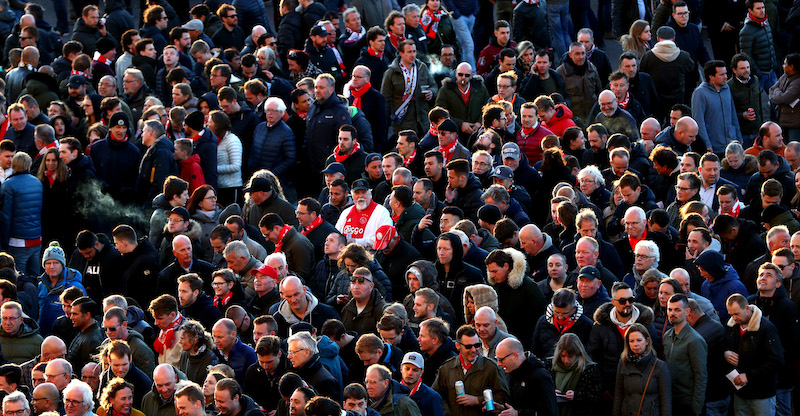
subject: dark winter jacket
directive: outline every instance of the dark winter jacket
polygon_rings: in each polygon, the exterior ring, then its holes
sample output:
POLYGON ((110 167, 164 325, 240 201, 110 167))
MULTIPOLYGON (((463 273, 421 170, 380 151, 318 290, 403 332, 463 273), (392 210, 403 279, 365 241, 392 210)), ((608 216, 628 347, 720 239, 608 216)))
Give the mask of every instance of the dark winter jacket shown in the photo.
POLYGON ((0 327, 0 344, 2 344, 2 356, 11 363, 19 365, 34 357, 39 353, 41 344, 43 339, 39 332, 39 326, 36 321, 28 317, 23 316, 22 322, 17 333, 13 334, 8 334, 0 327))
POLYGON ((252 135, 252 145, 247 165, 247 171, 254 172, 260 169, 267 169, 271 171, 283 181, 288 178, 289 171, 294 164, 296 159, 295 138, 294 134, 285 122, 279 120, 274 126, 268 126, 267 122, 259 123, 252 135))
POLYGON ((205 346, 201 346, 197 354, 192 355, 187 351, 182 351, 179 364, 179 368, 186 376, 188 380, 200 384, 198 383, 204 382, 208 372, 208 367, 218 364, 219 362, 216 355, 209 349, 205 346))
POLYGON ((335 401, 341 401, 341 390, 342 388, 328 370, 323 366, 319 355, 315 354, 309 358, 309 361, 304 364, 302 368, 294 368, 292 371, 296 372, 300 377, 310 385, 317 393, 331 398, 335 401))
POLYGON ((314 172, 319 172, 325 167, 324 163, 333 150, 337 143, 338 128, 345 124, 351 124, 352 120, 345 103, 341 101, 337 95, 333 94, 328 99, 322 102, 315 101, 309 110, 306 120, 306 152, 314 172))
MULTIPOLYGON (((80 42, 83 46, 83 53, 92 56, 96 49, 96 43, 99 38, 103 37, 97 29, 88 27, 84 22, 82 17, 78 17, 72 31, 72 40, 80 42)), ((111 37, 107 33, 106 37, 116 43, 119 43, 111 37)))
POLYGON ((138 166, 137 191, 137 200, 140 204, 144 204, 153 200, 162 191, 164 180, 170 175, 178 175, 178 169, 177 163, 174 158, 174 144, 164 136, 160 136, 152 146, 147 149, 138 166))
MULTIPOLYGON (((387 276, 383 271, 381 266, 377 261, 373 259, 366 265, 372 274, 375 287, 387 302, 393 300, 392 286, 387 276)), ((328 305, 337 306, 336 299, 337 295, 350 293, 349 287, 350 283, 349 279, 351 275, 345 269, 337 273, 335 280, 328 283, 329 288, 325 301, 328 305)))
POLYGON ((465 215, 465 219, 469 219, 476 223, 477 223, 477 212, 480 207, 484 205, 483 201, 481 200, 482 190, 480 182, 474 174, 470 173, 465 186, 455 190, 456 196, 452 203, 447 204, 461 208, 465 215))
POLYGON ((532 354, 526 352, 526 358, 518 368, 508 374, 509 398, 508 403, 522 415, 528 416, 535 415, 546 415, 555 416, 559 414, 553 380, 542 362, 532 354))
POLYGON ((136 300, 141 305, 149 305, 149 302, 155 297, 157 284, 158 275, 160 270, 158 259, 158 253, 149 239, 145 237, 139 240, 137 247, 130 253, 123 254, 124 270, 122 277, 124 293, 136 300))
POLYGON ((107 192, 118 200, 126 201, 133 201, 136 181, 138 176, 139 163, 141 156, 140 150, 127 139, 121 142, 111 138, 110 133, 106 138, 94 143, 92 147, 92 159, 98 178, 105 183, 107 192))
POLYGON ((762 79, 772 71, 777 71, 780 66, 777 59, 773 34, 769 22, 764 26, 755 21, 748 15, 745 19, 744 25, 739 33, 739 51, 746 53, 750 56, 752 74, 762 79))
POLYGON ((800 332, 800 325, 798 325, 798 312, 796 306, 787 296, 786 291, 779 288, 772 297, 763 297, 758 294, 752 295, 748 298, 749 303, 755 305, 761 310, 763 317, 769 320, 775 327, 784 350, 784 354, 783 358, 786 365, 782 367, 778 376, 778 387, 782 389, 791 387, 796 381, 795 373, 793 368, 797 360, 793 351, 796 351, 798 343, 798 332, 800 332))
POLYGON ((571 109, 575 115, 586 120, 590 110, 596 101, 598 96, 602 89, 603 83, 599 78, 599 74, 595 66, 587 59, 585 63, 580 67, 574 64, 573 59, 568 59, 555 70, 565 79, 566 88, 569 93, 571 100, 571 109))
POLYGON ((34 176, 26 172, 20 172, 13 174, 4 181, 0 187, 0 217, 2 221, 0 225, 0 244, 7 249, 10 238, 17 238, 27 240, 32 240, 42 236, 41 217, 43 202, 43 187, 41 182, 34 176))
POLYGON ((234 371, 236 380, 241 384, 244 380, 244 376, 247 369, 253 364, 257 362, 257 357, 253 348, 245 344, 239 339, 237 339, 236 343, 232 348, 227 357, 220 351, 216 348, 213 350, 220 363, 228 364, 234 371))
POLYGON ((194 142, 194 149, 192 154, 200 155, 200 164, 202 169, 206 184, 210 185, 216 189, 217 187, 217 148, 218 138, 207 128, 201 132, 201 137, 194 142))
MULTIPOLYGON (((439 238, 445 238, 449 240, 452 246, 453 256, 449 266, 449 271, 446 272, 443 266, 438 259, 435 262, 439 284, 439 292, 445 296, 456 311, 463 311, 463 295, 465 287, 475 284, 485 283, 482 274, 479 270, 463 261, 463 247, 460 240, 455 234, 445 233, 439 238)), ((461 316, 455 316, 456 322, 461 323, 461 316)))
POLYGON ((332 307, 318 301, 316 297, 307 291, 306 296, 309 303, 304 317, 297 317, 292 311, 288 303, 284 299, 279 303, 273 305, 270 309, 270 313, 275 319, 278 324, 278 336, 285 339, 289 334, 289 327, 294 324, 300 322, 307 322, 314 326, 321 333, 323 323, 329 319, 340 319, 339 314, 332 307))
POLYGON ((470 92, 468 104, 465 105, 458 87, 456 80, 447 78, 443 80, 441 89, 436 97, 436 105, 441 107, 446 108, 450 111, 450 119, 454 121, 459 128, 463 122, 474 123, 481 120, 481 112, 484 105, 490 100, 491 96, 485 86, 483 80, 480 76, 473 76, 470 80, 470 92))
MULTIPOLYGON (((543 88, 542 80, 536 74, 528 73, 519 82, 518 94, 528 101, 534 101, 538 96, 548 93, 543 88)), ((549 75, 553 80, 556 86, 557 91, 562 95, 568 104, 570 103, 570 97, 563 77, 554 69, 550 68, 548 71, 549 75)))
POLYGON ((544 49, 550 46, 550 30, 546 7, 540 7, 545 5, 521 2, 513 9, 512 37, 515 41, 520 42, 527 40, 533 43, 535 50, 544 49))
MULTIPOLYGON (((778 385, 778 375, 784 363, 784 349, 780 341, 778 330, 767 318, 762 315, 762 311, 755 305, 750 305, 752 314, 747 325, 747 331, 742 333, 739 327, 732 319, 728 320, 726 329, 728 337, 727 349, 738 354, 739 361, 735 369, 747 375, 748 382, 740 389, 735 392, 738 397, 745 400, 764 399, 774 396, 778 385)), ((734 367, 728 367, 729 371, 734 367)))
POLYGON ((621 359, 616 371, 617 375, 614 397, 614 414, 621 415, 628 415, 636 413, 650 416, 667 415, 672 414, 672 385, 669 370, 665 362, 657 358, 655 352, 651 352, 635 364, 621 359), (641 403, 641 412, 639 409, 641 403))
POLYGON ((553 305, 549 304, 546 309, 546 313, 538 319, 533 335, 531 352, 538 357, 552 357, 554 352, 555 346, 562 335, 568 333, 573 333, 581 340, 584 345, 588 344, 589 338, 593 323, 592 319, 583 314, 583 308, 580 304, 576 304, 576 310, 570 318, 575 322, 569 327, 562 330, 554 324, 554 312, 553 305))
POLYGON ((512 257, 513 264, 506 281, 498 283, 489 275, 488 282, 497 293, 499 308, 498 315, 503 316, 509 332, 524 342, 533 338, 534 328, 531 324, 532 320, 536 320, 544 314, 546 307, 544 297, 536 283, 529 277, 525 275, 527 264, 525 257, 519 250, 508 248, 503 250, 512 257))

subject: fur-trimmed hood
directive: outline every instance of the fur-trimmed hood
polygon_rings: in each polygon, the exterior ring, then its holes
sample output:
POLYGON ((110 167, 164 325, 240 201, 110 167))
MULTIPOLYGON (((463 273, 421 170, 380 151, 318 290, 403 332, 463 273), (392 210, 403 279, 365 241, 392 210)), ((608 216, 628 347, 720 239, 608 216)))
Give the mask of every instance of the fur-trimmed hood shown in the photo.
MULTIPOLYGON (((611 320, 610 315, 610 311, 614 308, 613 303, 609 302, 600 306, 594 313, 594 320, 596 324, 604 325, 615 325, 611 320)), ((639 310, 639 316, 636 322, 648 327, 654 322, 654 313, 650 308, 643 304, 636 302, 635 301, 633 306, 639 310)))
POLYGON ((471 321, 472 315, 467 308, 467 293, 471 296, 475 306, 475 310, 478 310, 480 307, 487 306, 497 312, 499 311, 499 304, 496 291, 491 286, 483 284, 474 284, 476 285, 467 286, 464 291, 463 297, 464 313, 467 322, 471 321))
MULTIPOLYGON (((522 285, 527 267, 527 262, 524 254, 517 250, 512 248, 506 248, 506 249, 501 250, 510 255, 513 261, 513 266, 508 275, 507 284, 513 289, 517 289, 522 285)), ((496 285, 497 283, 487 271, 488 281, 490 285, 496 285)))
MULTIPOLYGON (((189 219, 189 225, 186 231, 180 234, 186 235, 192 242, 200 240, 202 233, 202 227, 199 222, 193 219, 189 219)), ((172 234, 168 231, 168 224, 165 224, 163 231, 164 235, 168 235, 172 234)))
MULTIPOLYGON (((763 314, 759 307, 753 304, 748 305, 752 309, 752 314, 748 323, 747 328, 748 332, 756 332, 760 330, 760 326, 761 320, 763 314)), ((729 318, 727 325, 729 327, 733 327, 737 325, 733 319, 734 318, 729 318)))
MULTIPOLYGON (((737 170, 743 170, 747 174, 752 174, 757 171, 758 165, 757 157, 749 154, 745 154, 744 157, 745 159, 743 165, 737 170)), ((727 158, 722 159, 722 170, 728 170, 732 169, 728 163, 727 158)))

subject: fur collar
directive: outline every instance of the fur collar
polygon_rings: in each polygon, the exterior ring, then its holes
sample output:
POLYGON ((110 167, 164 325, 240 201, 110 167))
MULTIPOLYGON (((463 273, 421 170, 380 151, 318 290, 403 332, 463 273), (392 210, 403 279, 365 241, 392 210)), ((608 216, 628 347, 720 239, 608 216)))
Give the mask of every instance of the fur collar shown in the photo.
MULTIPOLYGON (((750 332, 756 332, 760 330, 760 325, 762 316, 762 312, 754 303, 749 305, 752 311, 752 316, 751 316, 746 329, 750 332)), ((727 325, 729 327, 734 327, 737 325, 734 321, 733 318, 729 318, 727 325)))
MULTIPOLYGON (((615 325, 610 318, 610 310, 615 307, 611 302, 607 302, 599 307, 594 314, 595 323, 601 325, 615 325)), ((654 317, 653 311, 648 307, 641 303, 635 302, 633 306, 639 310, 639 317, 636 323, 640 323, 646 327, 653 323, 654 317)))
MULTIPOLYGON (((191 241, 199 241, 201 236, 202 228, 200 224, 194 219, 189 219, 189 225, 186 231, 180 234, 186 235, 191 241)), ((168 224, 166 224, 163 229, 164 235, 170 235, 168 228, 168 224)))
MULTIPOLYGON (((511 248, 507 248, 502 250, 510 255, 513 261, 513 267, 509 273, 507 283, 513 289, 517 289, 522 285, 525 275, 525 271, 527 268, 527 263, 524 255, 516 249, 511 248)), ((493 286, 498 283, 487 273, 488 281, 493 286)))
MULTIPOLYGON (((744 156, 745 160, 743 168, 746 174, 752 174, 756 172, 758 166, 757 157, 752 155, 747 154, 744 156)), ((730 170, 731 168, 728 162, 726 157, 722 161, 722 170, 730 170)))

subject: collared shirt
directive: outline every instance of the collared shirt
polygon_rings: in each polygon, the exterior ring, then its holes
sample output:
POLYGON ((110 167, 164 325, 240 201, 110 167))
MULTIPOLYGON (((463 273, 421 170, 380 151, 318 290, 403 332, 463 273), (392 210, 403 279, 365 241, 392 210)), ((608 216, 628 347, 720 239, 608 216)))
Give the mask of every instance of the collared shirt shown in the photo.
POLYGON ((715 195, 716 183, 707 188, 701 183, 699 194, 701 201, 707 205, 710 209, 713 205, 715 195))

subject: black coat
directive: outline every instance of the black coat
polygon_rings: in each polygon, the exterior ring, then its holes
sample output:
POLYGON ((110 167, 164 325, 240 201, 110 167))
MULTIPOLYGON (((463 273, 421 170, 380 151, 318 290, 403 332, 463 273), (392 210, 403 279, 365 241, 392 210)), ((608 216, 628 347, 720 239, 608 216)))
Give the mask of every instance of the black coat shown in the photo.
POLYGON ((218 184, 217 183, 217 145, 218 141, 216 136, 208 129, 204 129, 201 136, 194 144, 193 156, 195 154, 200 155, 200 164, 206 183, 217 189, 218 184))
POLYGON ((104 182, 105 190, 117 200, 128 201, 134 200, 137 179, 141 155, 140 150, 128 140, 122 142, 111 139, 110 134, 106 138, 94 143, 91 148, 94 165, 98 178, 104 182))
MULTIPOLYGON (((326 221, 323 220, 321 224, 310 232, 304 236, 311 242, 314 248, 315 259, 320 260, 324 258, 324 244, 327 237, 330 233, 338 232, 334 226, 326 221)), ((303 231, 299 228, 297 228, 299 232, 303 231)), ((306 277, 306 281, 308 282, 308 277, 306 277)))
POLYGON ((96 253, 91 262, 86 259, 77 249, 73 252, 69 262, 68 267, 76 270, 80 272, 82 277, 82 283, 88 296, 99 303, 106 295, 122 293, 119 278, 123 271, 122 267, 123 263, 122 257, 118 250, 110 243, 105 243, 102 249, 96 253))
POLYGON ((188 273, 196 273, 203 281, 203 291, 210 295, 214 294, 211 283, 212 279, 212 274, 216 268, 210 263, 195 257, 192 262, 189 272, 185 271, 183 267, 176 261, 172 262, 159 273, 158 286, 157 293, 177 293, 178 286, 177 279, 181 276, 188 273))
POLYGON ((195 302, 188 306, 179 308, 181 313, 184 317, 199 321, 205 328, 211 328, 223 315, 219 309, 213 305, 212 298, 204 292, 200 292, 195 302))
MULTIPOLYGON (((734 394, 743 399, 766 399, 775 395, 778 384, 778 375, 784 363, 784 351, 776 327, 765 317, 761 316, 761 311, 757 308, 753 313, 748 324, 748 331, 742 334, 738 325, 730 323, 727 327, 727 349, 738 354, 739 358, 738 364, 735 368, 741 373, 746 373, 749 382, 734 394)), ((728 371, 733 368, 729 366, 728 371)))
POLYGON ((274 289, 262 296, 257 295, 252 298, 247 305, 247 311, 251 314, 256 317, 269 314, 270 308, 281 300, 277 285, 274 289))
POLYGON ((782 288, 778 288, 772 297, 762 297, 759 295, 751 295, 747 300, 752 304, 754 304, 760 308, 764 317, 768 319, 775 327, 784 350, 784 365, 781 369, 778 376, 778 387, 782 389, 792 387, 796 380, 794 367, 796 360, 794 352, 798 344, 798 336, 800 332, 800 326, 797 308, 793 302, 787 297, 786 291, 782 288))
POLYGON ((335 401, 341 402, 341 392, 342 388, 338 382, 322 364, 320 357, 315 353, 303 367, 292 369, 320 395, 329 397, 335 401))
POLYGON ((137 202, 140 204, 146 204, 153 200, 162 191, 164 180, 170 175, 178 175, 179 171, 177 163, 174 158, 174 145, 166 136, 162 136, 145 152, 139 167, 137 182, 137 202))
POLYGON ((394 299, 404 299, 409 292, 406 282, 406 271, 411 263, 422 258, 422 256, 416 248, 401 238, 396 247, 391 252, 387 254, 382 251, 375 253, 375 260, 380 263, 390 282, 392 287, 392 294, 394 299))
MULTIPOLYGON (((348 184, 352 184, 355 180, 360 179, 365 168, 365 164, 366 152, 361 148, 360 148, 341 162, 345 169, 345 180, 348 184)), ((331 154, 325 161, 326 166, 337 161, 335 155, 331 154)))
POLYGON ((426 352, 422 352, 425 364, 427 368, 432 370, 424 372, 422 376, 423 383, 429 386, 432 386, 436 378, 439 367, 446 361, 458 355, 454 342, 448 337, 432 355, 430 355, 426 352))
MULTIPOLYGON (((365 93, 361 98, 361 110, 371 127, 373 140, 372 149, 365 149, 368 153, 371 152, 381 153, 386 146, 387 136, 387 124, 385 104, 385 100, 378 89, 380 86, 380 78, 377 84, 372 84, 372 88, 365 93)), ((349 99, 350 105, 353 105, 355 97, 351 95, 349 99)), ((419 176, 412 170, 415 176, 419 176)), ((363 174, 363 170, 359 174, 363 174)), ((374 71, 372 76, 374 77, 374 71)))
MULTIPOLYGON (((453 234, 445 234, 450 240, 453 250, 453 259, 450 263, 450 268, 448 273, 438 259, 435 262, 439 284, 439 292, 447 298, 456 311, 463 311, 463 295, 465 287, 475 284, 484 283, 484 279, 481 271, 463 261, 463 247, 459 239, 453 234)), ((459 315, 454 317, 457 323, 463 323, 463 317, 459 315)))
POLYGON ((551 376, 540 360, 528 352, 526 358, 518 368, 508 374, 509 396, 509 403, 522 415, 548 415, 555 416, 559 414, 555 393, 555 387, 551 376))
POLYGON ((124 271, 122 276, 124 293, 136 300, 139 305, 149 305, 149 302, 155 297, 158 279, 159 269, 158 252, 147 237, 140 239, 138 246, 131 252, 123 255, 124 266, 124 271))
POLYGON ((457 206, 462 209, 466 219, 470 219, 475 223, 477 223, 477 211, 484 204, 481 198, 483 192, 481 186, 480 182, 474 174, 470 173, 467 180, 467 184, 463 187, 456 189, 456 196, 453 202, 447 205, 457 206))
POLYGON ((513 10, 512 37, 515 41, 520 42, 524 40, 531 41, 536 49, 546 49, 550 44, 550 30, 548 22, 547 11, 538 4, 530 4, 523 2, 517 5, 513 10))
POLYGON ((582 341, 584 345, 588 344, 590 332, 593 324, 593 320, 582 313, 582 306, 572 317, 574 323, 571 327, 562 332, 559 331, 553 323, 552 307, 549 304, 547 313, 538 319, 533 335, 531 351, 535 355, 544 359, 552 356, 557 342, 564 333, 573 333, 582 341))
MULTIPOLYGON (((658 269, 667 274, 674 268, 682 264, 675 249, 674 245, 667 235, 655 231, 647 230, 645 239, 652 241, 658 246, 660 257, 658 269)), ((628 235, 624 234, 621 239, 613 244, 623 264, 627 271, 634 263, 634 252, 629 242, 628 235)))
POLYGON ((379 58, 374 56, 369 53, 366 46, 361 49, 360 55, 353 65, 363 65, 370 69, 371 73, 370 82, 373 88, 379 90, 382 84, 383 76, 388 67, 391 63, 387 54, 385 54, 379 58))
POLYGON ((338 130, 342 125, 353 123, 345 104, 340 101, 339 97, 334 94, 326 100, 321 102, 315 101, 309 110, 306 120, 306 150, 313 173, 319 172, 324 168, 326 159, 332 152, 337 143, 338 130))

